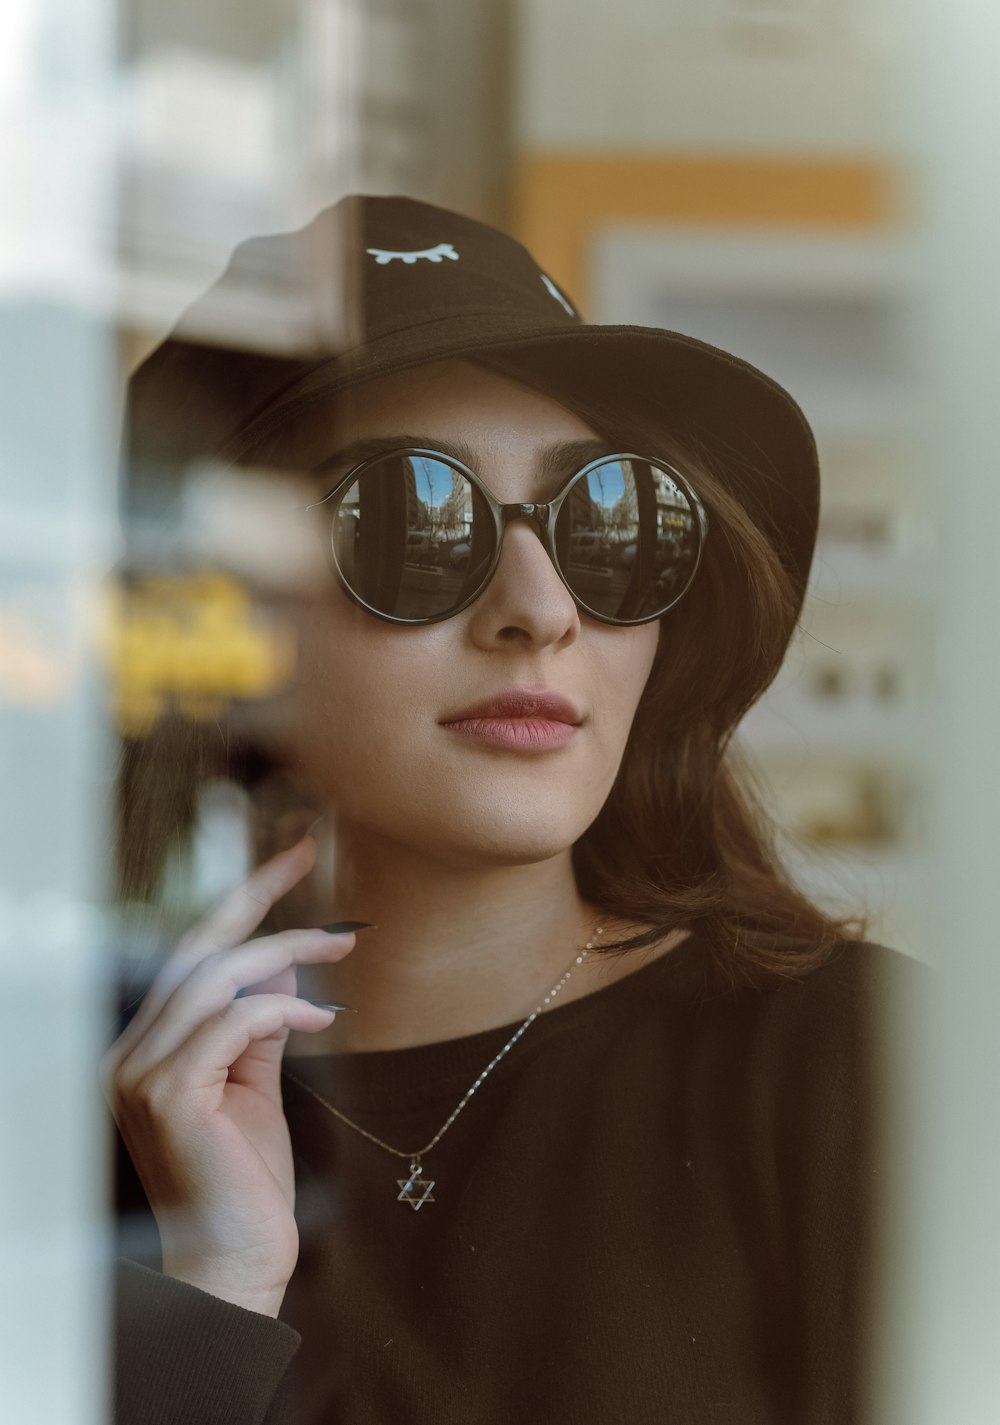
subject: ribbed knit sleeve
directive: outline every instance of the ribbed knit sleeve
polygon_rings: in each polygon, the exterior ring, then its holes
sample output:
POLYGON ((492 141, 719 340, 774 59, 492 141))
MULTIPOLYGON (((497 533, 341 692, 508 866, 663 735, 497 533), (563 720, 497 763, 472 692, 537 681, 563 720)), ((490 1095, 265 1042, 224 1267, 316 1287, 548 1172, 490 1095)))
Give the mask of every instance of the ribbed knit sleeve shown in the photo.
POLYGON ((116 1264, 114 1411, 115 1425, 266 1425, 272 1401, 301 1342, 301 1335, 285 1322, 245 1309, 138 1263, 122 1258, 116 1264))

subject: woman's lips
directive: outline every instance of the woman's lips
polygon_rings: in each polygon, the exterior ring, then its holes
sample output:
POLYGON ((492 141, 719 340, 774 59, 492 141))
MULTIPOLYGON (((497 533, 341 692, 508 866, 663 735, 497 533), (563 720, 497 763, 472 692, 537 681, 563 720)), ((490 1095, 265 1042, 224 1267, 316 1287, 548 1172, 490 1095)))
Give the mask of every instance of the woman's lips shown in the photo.
POLYGON ((577 726, 565 722, 539 718, 478 717, 442 723, 442 726, 490 746, 526 752, 554 750, 568 744, 577 733, 577 726))

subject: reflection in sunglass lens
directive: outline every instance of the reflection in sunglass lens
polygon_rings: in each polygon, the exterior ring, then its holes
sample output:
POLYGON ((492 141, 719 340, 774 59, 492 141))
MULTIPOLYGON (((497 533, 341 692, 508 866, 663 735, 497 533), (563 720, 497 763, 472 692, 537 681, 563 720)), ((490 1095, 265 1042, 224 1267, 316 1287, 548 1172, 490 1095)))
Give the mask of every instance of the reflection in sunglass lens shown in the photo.
MULTIPOLYGON (((487 500, 466 476, 442 458, 412 453, 385 457, 368 464, 337 499, 331 533, 334 557, 345 582, 362 602, 381 613, 404 620, 434 619, 456 610, 480 589, 495 552, 495 524, 487 500)), ((684 593, 697 566, 700 538, 697 517, 687 494, 668 471, 646 461, 617 457, 592 468, 571 486, 555 522, 554 535, 559 565, 569 587, 586 609, 608 619, 637 620, 664 611, 684 593)))
POLYGON ((569 586, 587 608, 604 617, 619 620, 637 620, 665 610, 684 593, 697 567, 700 539, 698 520, 690 499, 670 472, 646 461, 618 457, 601 463, 576 480, 560 510, 555 529, 556 549, 569 586))
POLYGON ((477 488, 460 472, 442 460, 413 454, 383 458, 368 466, 343 494, 334 517, 332 536, 335 560, 347 584, 365 604, 399 619, 430 619, 460 606, 481 580, 493 552, 493 522, 491 512, 477 488))

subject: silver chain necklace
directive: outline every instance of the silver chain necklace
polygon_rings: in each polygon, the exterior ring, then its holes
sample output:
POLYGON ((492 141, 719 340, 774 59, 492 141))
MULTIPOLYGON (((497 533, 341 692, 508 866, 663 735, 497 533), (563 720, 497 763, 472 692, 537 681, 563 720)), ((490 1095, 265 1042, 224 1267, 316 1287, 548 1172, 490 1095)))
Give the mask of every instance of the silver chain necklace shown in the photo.
POLYGON ((560 991, 570 977, 576 967, 583 963, 594 946, 596 937, 604 933, 604 927, 597 927, 594 940, 589 940, 561 977, 479 1075, 440 1129, 422 1149, 414 1151, 401 1151, 386 1143, 354 1122, 286 1068, 282 1072, 319 1102, 347 1126, 396 1157, 409 1161, 408 1177, 396 1180, 399 1191, 397 1201, 407 1203, 416 1211, 435 1200, 432 1194, 437 1181, 422 1176, 422 1160, 437 1144, 491 1072, 560 991))

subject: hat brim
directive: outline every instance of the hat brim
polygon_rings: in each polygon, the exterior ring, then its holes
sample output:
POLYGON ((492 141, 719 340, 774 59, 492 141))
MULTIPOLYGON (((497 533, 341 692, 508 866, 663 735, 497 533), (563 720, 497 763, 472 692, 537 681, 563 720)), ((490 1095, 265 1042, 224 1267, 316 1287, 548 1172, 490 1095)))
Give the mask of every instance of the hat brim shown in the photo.
POLYGON ((514 362, 525 380, 574 398, 574 404, 604 406, 619 401, 632 412, 643 411, 703 454, 763 527, 792 576, 801 602, 812 561, 819 514, 819 469, 814 437, 802 410, 783 387, 746 361, 694 338, 662 328, 567 323, 533 328, 502 313, 446 315, 378 338, 347 353, 317 362, 286 385, 254 422, 246 424, 224 454, 231 454, 335 391, 447 358, 502 357, 505 365, 514 362))
POLYGON ((744 360, 691 337, 661 328, 585 324, 572 321, 534 325, 521 313, 462 310, 396 329, 336 355, 317 351, 290 356, 206 345, 173 334, 145 360, 130 379, 126 415, 126 490, 150 465, 160 472, 202 455, 237 460, 256 442, 319 400, 360 383, 448 358, 497 357, 516 366, 523 379, 578 407, 618 405, 632 413, 645 413, 704 457, 764 530, 792 578, 801 605, 812 561, 819 515, 819 471, 814 437, 802 411, 782 386, 744 360))

